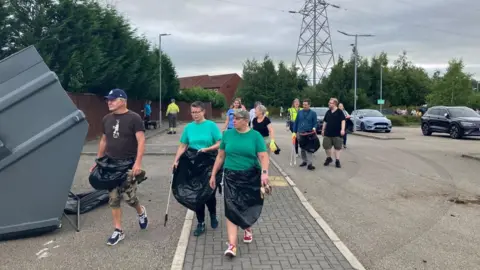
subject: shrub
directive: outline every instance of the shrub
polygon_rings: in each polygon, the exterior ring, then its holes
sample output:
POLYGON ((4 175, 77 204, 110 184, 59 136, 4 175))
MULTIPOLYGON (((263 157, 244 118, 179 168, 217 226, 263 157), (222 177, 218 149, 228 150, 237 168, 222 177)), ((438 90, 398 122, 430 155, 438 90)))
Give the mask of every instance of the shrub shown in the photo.
POLYGON ((390 121, 391 120, 393 126, 404 126, 415 125, 419 125, 421 121, 421 118, 417 116, 405 115, 387 115, 387 117, 390 121))
POLYGON ((226 108, 226 101, 224 95, 220 93, 216 92, 212 90, 200 88, 199 87, 195 87, 190 89, 186 89, 181 92, 178 97, 179 101, 182 101, 190 103, 196 101, 209 102, 212 104, 212 108, 217 108, 222 109, 226 108))

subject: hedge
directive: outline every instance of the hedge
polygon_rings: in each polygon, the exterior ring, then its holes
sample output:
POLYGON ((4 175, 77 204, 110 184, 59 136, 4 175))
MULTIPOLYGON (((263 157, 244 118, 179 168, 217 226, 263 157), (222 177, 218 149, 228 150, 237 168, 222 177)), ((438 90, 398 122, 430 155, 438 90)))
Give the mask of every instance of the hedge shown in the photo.
POLYGON ((210 102, 213 108, 224 109, 226 108, 226 101, 224 95, 220 93, 216 92, 212 90, 195 87, 194 88, 182 90, 178 96, 178 100, 186 102, 191 103, 195 101, 210 102))
POLYGON ((418 116, 406 115, 387 115, 386 117, 390 120, 391 120, 393 126, 405 126, 416 125, 420 125, 421 119, 422 118, 418 116))

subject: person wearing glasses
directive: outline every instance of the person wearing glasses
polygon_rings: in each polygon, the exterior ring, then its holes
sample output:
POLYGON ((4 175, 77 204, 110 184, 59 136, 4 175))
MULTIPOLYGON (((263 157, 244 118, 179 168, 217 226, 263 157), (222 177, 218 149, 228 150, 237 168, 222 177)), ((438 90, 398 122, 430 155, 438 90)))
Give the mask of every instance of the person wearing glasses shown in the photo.
MULTIPOLYGON (((173 167, 175 170, 178 165, 181 155, 188 149, 192 149, 199 152, 206 152, 217 151, 220 145, 220 140, 222 139, 222 135, 216 123, 210 120, 205 119, 205 107, 204 102, 196 101, 191 104, 191 114, 194 121, 186 125, 180 139, 180 144, 175 157, 173 167)), ((199 205, 195 211, 198 223, 193 235, 199 236, 205 232, 205 206, 207 207, 210 214, 210 224, 213 229, 218 228, 218 220, 216 214, 216 204, 215 191, 205 204, 199 205)), ((205 181, 209 181, 209 179, 205 179, 205 181)))
POLYGON ((244 110, 239 110, 234 113, 234 128, 226 131, 223 135, 218 154, 215 162, 210 180, 210 185, 213 189, 216 185, 216 175, 219 171, 222 165, 224 169, 224 188, 226 221, 228 238, 228 247, 224 254, 226 256, 235 257, 237 252, 237 233, 239 225, 244 231, 243 243, 251 243, 253 240, 253 235, 251 227, 259 218, 263 205, 263 198, 261 198, 261 189, 268 186, 268 178, 269 158, 266 145, 261 134, 248 126, 249 118, 249 112, 244 110))

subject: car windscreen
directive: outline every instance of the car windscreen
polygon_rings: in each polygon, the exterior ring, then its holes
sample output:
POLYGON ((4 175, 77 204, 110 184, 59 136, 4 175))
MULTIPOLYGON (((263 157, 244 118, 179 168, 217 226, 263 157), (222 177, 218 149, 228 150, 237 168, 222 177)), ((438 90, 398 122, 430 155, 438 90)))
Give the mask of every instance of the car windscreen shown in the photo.
POLYGON ((328 110, 328 108, 312 108, 312 112, 313 111, 318 115, 316 116, 321 116, 325 115, 328 110))
POLYGON ((384 115, 378 111, 374 110, 370 110, 366 111, 361 111, 360 113, 365 117, 383 117, 384 115))
POLYGON ((451 117, 455 118, 460 117, 480 117, 480 115, 473 110, 469 108, 449 108, 448 110, 451 117))

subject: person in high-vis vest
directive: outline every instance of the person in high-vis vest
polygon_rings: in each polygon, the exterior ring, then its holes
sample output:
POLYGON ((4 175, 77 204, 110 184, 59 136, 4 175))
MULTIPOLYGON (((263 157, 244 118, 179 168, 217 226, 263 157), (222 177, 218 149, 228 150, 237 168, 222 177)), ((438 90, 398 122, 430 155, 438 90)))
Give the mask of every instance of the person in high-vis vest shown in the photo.
POLYGON ((178 106, 175 102, 175 99, 171 99, 171 103, 169 104, 167 108, 166 115, 168 117, 169 125, 169 132, 166 134, 176 134, 177 115, 180 111, 179 107, 178 106))
MULTIPOLYGON (((293 126, 297 117, 298 113, 301 109, 300 107, 300 103, 298 98, 296 98, 292 103, 292 107, 287 110, 287 125, 290 131, 293 133, 293 126)), ((295 136, 295 152, 298 158, 298 140, 295 136)))

